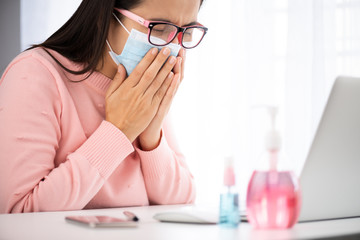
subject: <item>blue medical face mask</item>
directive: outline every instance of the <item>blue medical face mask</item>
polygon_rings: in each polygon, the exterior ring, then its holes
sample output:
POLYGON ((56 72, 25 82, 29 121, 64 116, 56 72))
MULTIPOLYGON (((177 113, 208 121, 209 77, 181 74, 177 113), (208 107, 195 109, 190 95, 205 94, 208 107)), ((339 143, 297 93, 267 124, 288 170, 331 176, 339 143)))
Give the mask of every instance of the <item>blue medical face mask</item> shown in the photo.
MULTIPOLYGON (((106 41, 108 46, 110 50, 109 53, 113 60, 117 65, 121 64, 125 67, 128 77, 134 69, 143 58, 150 49, 155 47, 161 50, 164 46, 159 47, 151 44, 148 42, 147 35, 132 28, 131 33, 130 33, 116 16, 114 15, 117 20, 124 28, 129 34, 129 36, 121 54, 117 55, 112 49, 108 41, 106 41)), ((165 46, 171 50, 170 55, 176 57, 181 48, 178 44, 171 43, 165 46)), ((159 39, 160 42, 164 40, 159 39)))

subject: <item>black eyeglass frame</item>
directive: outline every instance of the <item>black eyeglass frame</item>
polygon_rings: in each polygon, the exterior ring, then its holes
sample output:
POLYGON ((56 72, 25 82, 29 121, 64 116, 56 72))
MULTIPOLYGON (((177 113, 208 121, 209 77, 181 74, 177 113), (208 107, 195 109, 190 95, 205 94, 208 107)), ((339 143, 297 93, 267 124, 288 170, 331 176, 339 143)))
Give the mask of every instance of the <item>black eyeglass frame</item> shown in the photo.
POLYGON ((148 27, 149 31, 148 32, 148 42, 156 46, 165 46, 172 42, 178 35, 180 33, 182 34, 180 43, 183 48, 187 49, 191 49, 197 47, 201 42, 206 34, 208 30, 209 29, 201 25, 192 25, 184 27, 180 27, 172 23, 159 21, 150 21, 148 27), (177 28, 177 32, 174 35, 171 40, 164 44, 157 44, 152 42, 150 38, 152 29, 157 25, 159 25, 160 24, 165 24, 173 26, 177 28), (201 29, 203 30, 203 34, 197 44, 191 47, 187 47, 183 45, 184 34, 186 30, 190 29, 193 28, 201 29))

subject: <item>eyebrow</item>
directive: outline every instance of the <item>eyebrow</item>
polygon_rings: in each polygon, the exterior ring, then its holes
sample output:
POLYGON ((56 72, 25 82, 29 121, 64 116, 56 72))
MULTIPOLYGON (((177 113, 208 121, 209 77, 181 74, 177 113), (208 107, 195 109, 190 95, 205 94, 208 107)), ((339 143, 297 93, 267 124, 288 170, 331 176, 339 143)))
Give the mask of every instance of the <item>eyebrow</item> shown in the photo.
MULTIPOLYGON (((159 18, 153 18, 148 20, 153 21, 160 21, 172 23, 172 22, 167 19, 159 18)), ((191 22, 187 24, 183 25, 183 26, 187 26, 196 25, 200 23, 196 21, 192 21, 194 22, 191 22)))

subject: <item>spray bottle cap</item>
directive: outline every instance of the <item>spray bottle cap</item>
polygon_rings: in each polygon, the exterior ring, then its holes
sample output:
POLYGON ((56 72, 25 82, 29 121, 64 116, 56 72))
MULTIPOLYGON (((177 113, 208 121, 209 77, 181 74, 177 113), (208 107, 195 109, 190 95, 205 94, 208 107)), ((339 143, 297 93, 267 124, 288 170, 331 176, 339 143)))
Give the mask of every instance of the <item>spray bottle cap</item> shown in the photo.
POLYGON ((224 163, 224 185, 227 186, 234 186, 235 184, 235 180, 234 165, 234 161, 233 157, 226 157, 224 163))

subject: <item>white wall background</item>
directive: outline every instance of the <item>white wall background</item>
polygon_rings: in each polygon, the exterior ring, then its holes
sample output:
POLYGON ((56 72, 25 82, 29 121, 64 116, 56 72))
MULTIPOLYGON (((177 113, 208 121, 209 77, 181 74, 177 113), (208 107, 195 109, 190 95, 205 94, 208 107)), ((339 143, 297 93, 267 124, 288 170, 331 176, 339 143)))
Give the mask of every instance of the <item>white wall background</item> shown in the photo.
MULTIPOLYGON (((201 46, 187 53, 186 76, 175 100, 171 111, 179 142, 187 157, 187 161, 196 179, 198 194, 197 203, 216 204, 222 180, 223 157, 233 155, 236 161, 237 179, 242 200, 244 199, 248 181, 262 148, 262 137, 267 125, 267 115, 262 110, 251 110, 252 106, 260 104, 277 104, 280 108, 278 126, 283 134, 285 151, 295 170, 300 170, 335 76, 342 75, 360 76, 360 0, 206 0, 199 16, 200 22, 209 27, 209 32, 201 46)), ((43 41, 64 23, 71 15, 79 4, 80 0, 57 1, 53 0, 21 0, 21 22, 22 50, 31 44, 43 41)))
POLYGON ((49 37, 58 29, 70 18, 77 8, 81 2, 81 0, 60 0, 62 1, 54 0, 21 0, 21 46, 22 50, 26 49, 33 44, 41 43, 49 37))

